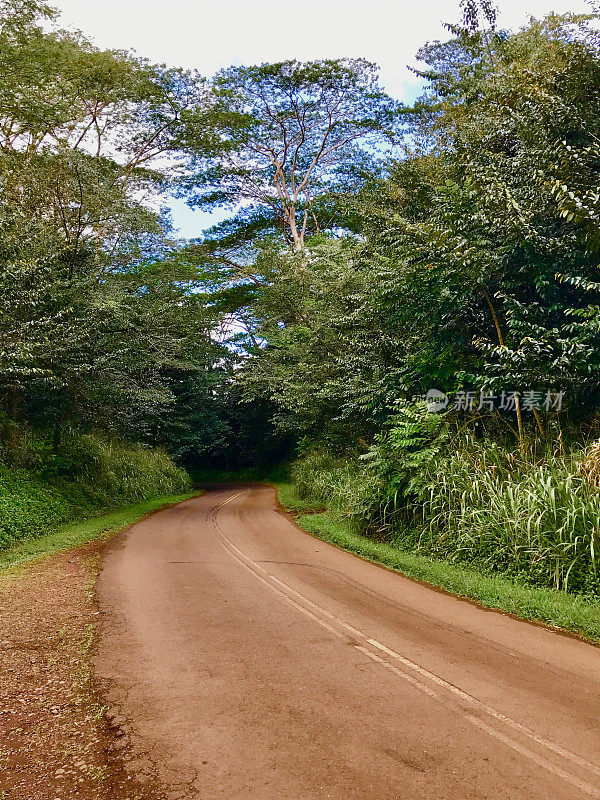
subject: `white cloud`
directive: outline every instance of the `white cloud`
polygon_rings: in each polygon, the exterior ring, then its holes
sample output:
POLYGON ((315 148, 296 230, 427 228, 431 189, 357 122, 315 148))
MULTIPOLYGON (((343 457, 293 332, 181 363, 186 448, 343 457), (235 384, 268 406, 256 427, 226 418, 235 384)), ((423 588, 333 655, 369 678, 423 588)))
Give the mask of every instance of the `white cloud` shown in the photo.
MULTIPOLYGON (((308 60, 327 57, 362 56, 381 65, 383 84, 397 97, 402 99, 418 80, 405 67, 414 63, 414 53, 427 40, 446 37, 442 22, 459 20, 459 0, 276 0, 55 0, 54 5, 63 11, 63 24, 78 27, 103 47, 133 48, 153 60, 199 69, 205 75, 231 64, 246 64, 289 59, 308 60)), ((588 7, 584 0, 502 0, 501 25, 514 28, 526 22, 529 15, 541 16, 550 11, 585 11, 588 7)))

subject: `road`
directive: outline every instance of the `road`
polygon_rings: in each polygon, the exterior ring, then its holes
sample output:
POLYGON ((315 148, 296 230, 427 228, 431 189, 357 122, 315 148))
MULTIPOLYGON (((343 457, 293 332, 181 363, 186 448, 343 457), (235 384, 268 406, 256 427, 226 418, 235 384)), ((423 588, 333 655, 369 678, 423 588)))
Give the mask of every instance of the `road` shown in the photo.
POLYGON ((130 768, 169 787, 168 798, 215 800, 558 800, 600 797, 600 649, 570 637, 490 611, 373 565, 304 533, 276 507, 275 492, 269 487, 242 486, 217 490, 168 509, 137 523, 108 548, 97 587, 102 629, 94 659, 94 669, 133 753, 130 768))

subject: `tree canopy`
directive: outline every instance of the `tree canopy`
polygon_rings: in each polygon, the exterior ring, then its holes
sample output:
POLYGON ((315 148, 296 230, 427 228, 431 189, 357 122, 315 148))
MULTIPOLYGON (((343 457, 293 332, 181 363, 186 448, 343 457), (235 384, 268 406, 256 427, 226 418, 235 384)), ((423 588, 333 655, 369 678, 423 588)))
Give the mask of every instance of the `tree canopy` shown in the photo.
POLYGON ((520 445, 528 437, 544 439, 574 411, 591 418, 597 409, 600 362, 598 305, 600 64, 597 14, 549 16, 514 32, 500 30, 492 3, 464 0, 461 23, 448 25, 448 41, 427 43, 419 52, 424 93, 410 109, 392 100, 380 87, 376 67, 360 58, 229 67, 209 80, 191 71, 154 65, 127 52, 99 50, 81 35, 58 30, 51 9, 33 0, 5 0, 0 18, 0 251, 0 391, 8 414, 59 430, 63 424, 100 425, 140 440, 164 444, 181 458, 224 458, 238 445, 250 460, 261 448, 251 431, 251 408, 266 439, 320 437, 334 447, 369 448, 398 405, 435 387, 448 393, 565 395, 563 410, 523 407, 521 400, 504 409, 470 408, 474 425, 492 425, 513 433, 520 445), (228 207, 232 217, 189 243, 174 236, 165 207, 174 192, 198 208, 228 207))
POLYGON ((320 224, 315 210, 322 196, 346 185, 348 173, 363 164, 367 146, 375 150, 386 139, 393 140, 396 127, 396 105, 377 84, 377 67, 361 59, 339 59, 302 63, 292 61, 248 67, 232 67, 220 72, 211 83, 216 106, 214 116, 217 131, 223 145, 214 155, 201 150, 197 168, 182 181, 192 203, 205 208, 221 205, 250 207, 269 219, 281 231, 286 242, 297 248, 302 248, 308 232, 319 232, 320 224))
POLYGON ((174 401, 173 374, 202 374, 211 349, 209 317, 194 275, 184 268, 175 266, 168 257, 178 246, 163 210, 166 190, 189 157, 181 146, 181 118, 193 103, 196 115, 206 93, 203 79, 189 72, 153 66, 124 52, 98 50, 80 35, 63 32, 43 24, 53 19, 53 12, 42 4, 13 0, 3 3, 0 34, 0 183, 3 191, 0 212, 0 250, 2 254, 0 316, 0 393, 10 414, 54 425, 58 439, 64 421, 111 427, 134 437, 156 434, 157 424, 174 401))

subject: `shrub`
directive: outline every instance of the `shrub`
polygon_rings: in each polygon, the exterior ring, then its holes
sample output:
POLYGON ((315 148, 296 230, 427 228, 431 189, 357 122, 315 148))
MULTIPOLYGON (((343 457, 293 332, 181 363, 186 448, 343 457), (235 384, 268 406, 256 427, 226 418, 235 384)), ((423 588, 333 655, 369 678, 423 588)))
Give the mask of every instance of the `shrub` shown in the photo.
POLYGON ((73 509, 68 499, 57 489, 46 484, 38 477, 22 469, 0 465, 0 548, 26 536, 38 533, 67 521, 73 517, 73 509))
POLYGON ((405 506, 420 484, 424 468, 439 458, 448 436, 447 427, 442 417, 427 413, 424 405, 412 406, 399 401, 383 432, 377 435, 366 453, 349 458, 335 457, 324 449, 314 445, 305 450, 303 455, 292 464, 291 476, 301 498, 322 503, 339 515, 349 520, 355 530, 372 532, 386 530, 396 511, 405 506))
MULTIPOLYGON (((35 537, 69 521, 83 518, 104 509, 150 499, 161 495, 182 493, 189 490, 191 482, 186 472, 176 466, 164 451, 127 443, 93 434, 80 435, 67 432, 59 454, 50 454, 42 436, 35 437, 28 431, 22 434, 10 427, 11 441, 27 441, 27 452, 38 454, 37 469, 24 469, 12 463, 0 463, 0 548, 26 537, 35 537)), ((26 452, 25 447, 19 445, 21 454, 26 452)))
POLYGON ((399 400, 396 404, 395 413, 390 416, 383 431, 374 437, 374 441, 368 452, 360 458, 377 478, 378 483, 382 488, 382 496, 378 501, 379 512, 383 518, 407 504, 422 485, 424 475, 434 468, 443 456, 449 436, 448 427, 442 415, 428 413, 424 404, 411 405, 399 400))
POLYGON ((45 454, 48 448, 44 437, 35 436, 28 425, 17 423, 9 418, 5 413, 0 411, 0 462, 6 464, 27 469, 38 467, 43 463, 45 454))

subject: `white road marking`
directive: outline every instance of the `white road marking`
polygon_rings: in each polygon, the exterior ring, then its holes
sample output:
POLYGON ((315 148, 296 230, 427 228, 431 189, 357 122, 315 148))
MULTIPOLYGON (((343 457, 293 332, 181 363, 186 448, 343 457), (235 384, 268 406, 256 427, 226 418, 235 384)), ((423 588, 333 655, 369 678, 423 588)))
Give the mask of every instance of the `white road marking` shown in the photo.
POLYGON ((532 739, 537 743, 555 752, 564 758, 572 761, 579 766, 600 776, 600 767, 588 762, 557 744, 537 735, 528 728, 506 716, 487 704, 470 695, 442 678, 412 662, 374 639, 368 639, 369 643, 435 683, 464 700, 475 705, 489 715, 497 719, 522 734, 532 739))
POLYGON ((244 493, 245 492, 241 491, 236 494, 230 497, 217 506, 218 511, 230 502, 238 497, 244 493))
MULTIPOLYGON (((513 750, 524 756, 552 774, 568 782, 580 790, 593 797, 600 797, 600 791, 592 785, 561 769, 546 759, 497 730, 474 715, 463 711, 462 714, 465 719, 491 736, 497 739, 513 750)), ((416 679, 409 676, 372 652, 360 646, 355 647, 371 659, 379 663, 385 668, 413 684, 419 689, 435 699, 443 701, 439 694, 433 691, 416 679)), ((534 738, 539 744, 546 741, 534 738)))
MULTIPOLYGON (((279 596, 321 626, 337 637, 347 641, 349 636, 361 640, 363 644, 354 643, 354 648, 385 668, 437 701, 448 704, 449 700, 419 680, 369 650, 364 644, 368 644, 398 661, 405 667, 415 672, 461 700, 475 706, 482 713, 503 724, 542 747, 553 752, 572 764, 600 776, 600 768, 541 736, 471 695, 384 645, 318 605, 270 573, 244 553, 223 533, 217 521, 217 514, 226 505, 245 492, 241 491, 214 507, 210 513, 217 532, 215 536, 223 548, 243 567, 279 596), (337 628, 325 621, 324 617, 339 627, 337 628), (296 596, 301 603, 293 599, 290 595, 296 596)), ((600 789, 563 770, 488 724, 453 702, 452 708, 474 725, 556 776, 566 781, 592 797, 600 798, 600 789)))

